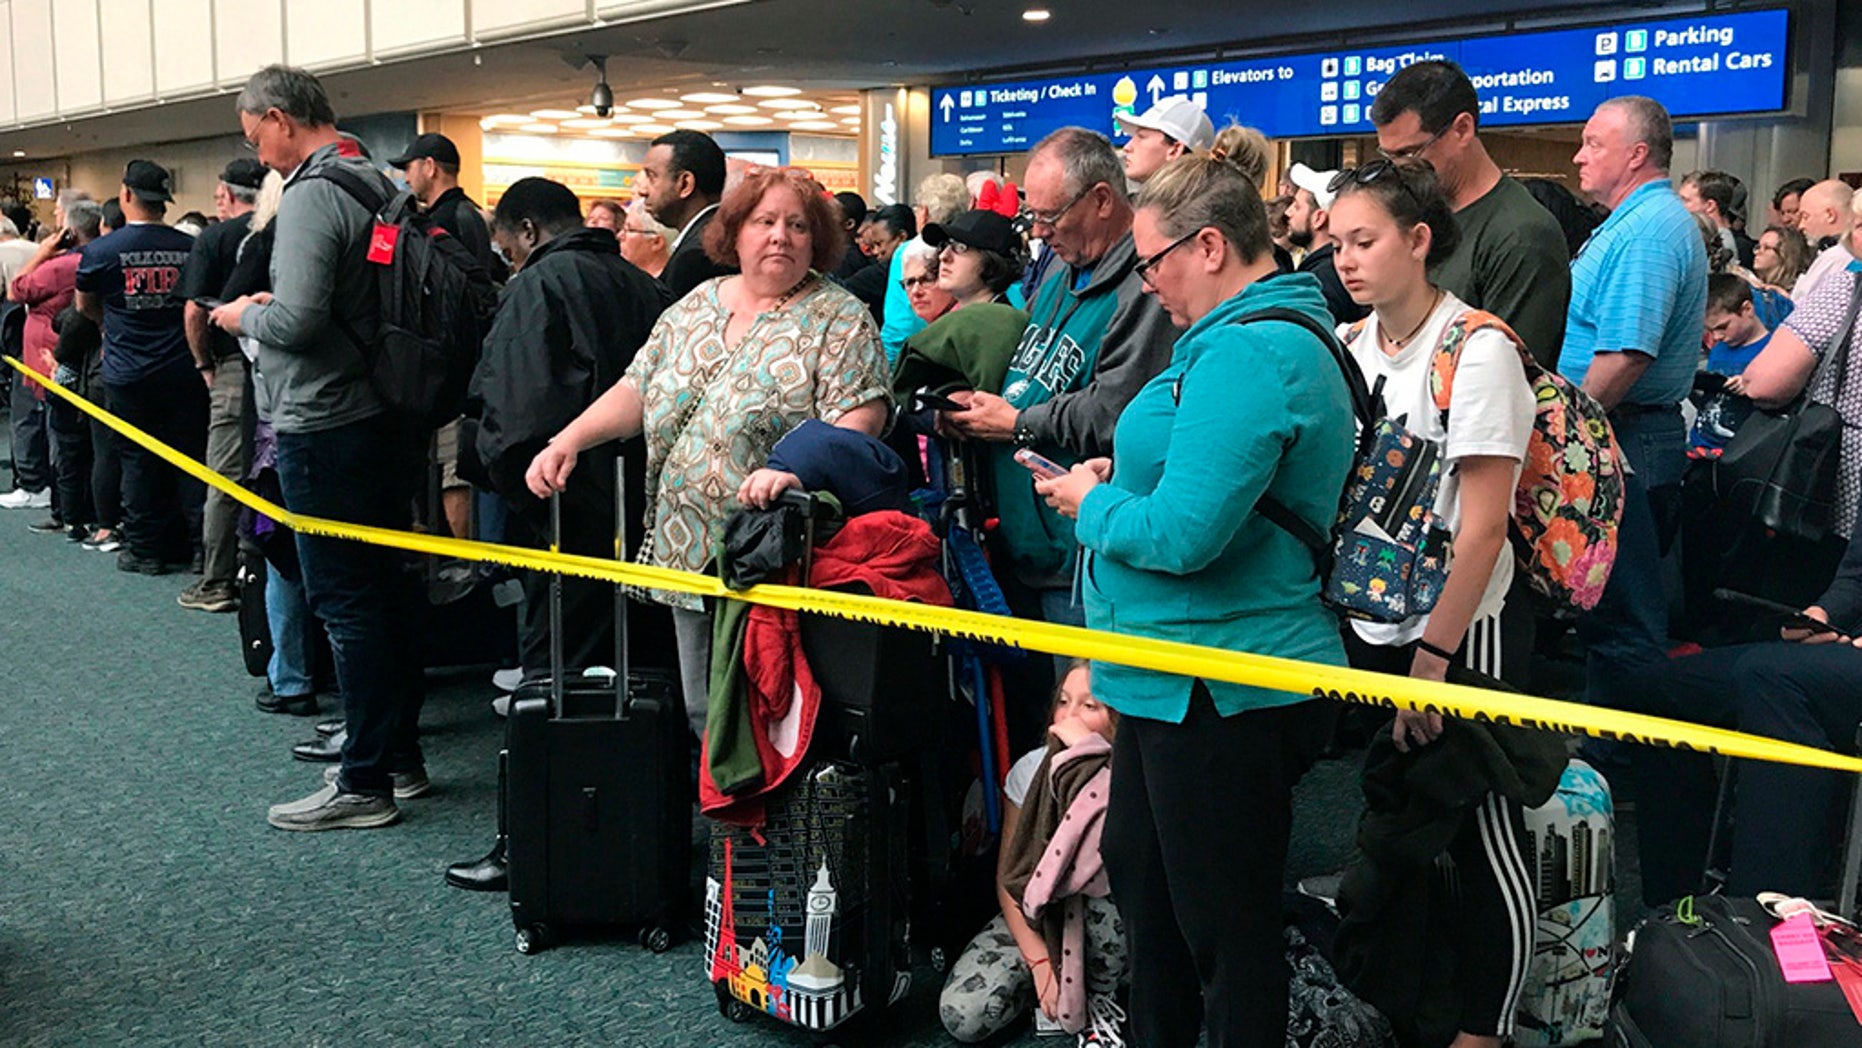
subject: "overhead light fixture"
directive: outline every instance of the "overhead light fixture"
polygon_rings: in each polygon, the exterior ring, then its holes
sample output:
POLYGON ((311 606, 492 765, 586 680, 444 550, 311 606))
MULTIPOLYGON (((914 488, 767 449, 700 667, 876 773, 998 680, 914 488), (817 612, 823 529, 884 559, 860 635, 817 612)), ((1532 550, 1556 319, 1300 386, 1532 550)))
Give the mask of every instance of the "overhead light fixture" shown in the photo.
POLYGON ((734 126, 767 126, 773 124, 774 120, 770 117, 754 115, 731 115, 723 118, 723 123, 734 126))
POLYGON ((624 127, 603 127, 587 132, 592 136, 603 138, 622 138, 632 136, 634 132, 632 128, 624 127))
POLYGON ((657 98, 643 98, 630 101, 625 104, 630 108, 645 110, 654 110, 677 109, 681 107, 680 103, 672 100, 657 98))
POLYGON ((817 104, 811 101, 788 98, 776 98, 762 101, 757 104, 763 108, 779 110, 815 110, 819 108, 817 104))
POLYGON ((661 120, 700 120, 705 119, 707 114, 703 111, 695 109, 679 108, 661 110, 654 112, 654 118, 661 120))
POLYGON ((637 134, 656 135, 664 135, 677 129, 673 126, 661 124, 642 124, 633 126, 632 130, 637 134))
POLYGON ((1023 11, 1022 16, 1023 20, 1030 23, 1043 23, 1049 20, 1052 14, 1045 8, 1031 8, 1023 11))
POLYGON ((793 87, 770 85, 760 85, 743 89, 742 94, 749 96, 768 98, 781 98, 802 94, 801 90, 793 87))
POLYGON ((573 110, 555 109, 540 109, 530 112, 529 116, 534 119, 551 121, 576 119, 580 114, 573 110))
POLYGON ((757 107, 740 103, 728 103, 705 106, 705 111, 710 114, 725 115, 745 115, 757 113, 757 107))
POLYGON ((857 127, 862 123, 862 118, 855 116, 850 116, 841 118, 841 123, 845 125, 857 127))
POLYGON ((681 129, 709 132, 720 129, 725 125, 715 120, 699 119, 681 120, 676 126, 681 129))
POLYGON ((617 125, 636 125, 652 123, 654 118, 640 114, 624 113, 616 113, 611 117, 609 123, 617 125))
POLYGON ((611 122, 608 120, 596 118, 580 118, 562 121, 561 127, 579 130, 590 130, 609 127, 611 122))
POLYGON ((832 122, 818 120, 797 122, 790 125, 791 130, 810 131, 838 131, 842 129, 832 122))
POLYGON ((489 115, 480 122, 482 126, 518 125, 533 122, 533 117, 524 114, 506 113, 489 115))
POLYGON ((862 106, 855 104, 851 105, 844 105, 831 108, 829 112, 836 115, 847 116, 859 116, 862 112, 862 106))
POLYGON ((26 151, 17 149, 12 151, 12 156, 16 158, 22 158, 26 156, 26 151))
POLYGON ((524 125, 518 128, 519 131, 531 134, 554 134, 558 129, 555 125, 547 123, 533 123, 524 125))
POLYGON ((736 94, 717 92, 696 92, 679 96, 681 101, 698 105, 702 105, 737 102, 738 98, 736 94))

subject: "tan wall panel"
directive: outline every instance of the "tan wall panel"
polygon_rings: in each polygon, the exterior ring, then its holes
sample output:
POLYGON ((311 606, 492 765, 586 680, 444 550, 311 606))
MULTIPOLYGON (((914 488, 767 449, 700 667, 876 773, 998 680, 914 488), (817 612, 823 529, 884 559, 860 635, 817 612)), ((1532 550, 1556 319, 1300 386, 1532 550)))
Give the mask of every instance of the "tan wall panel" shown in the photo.
POLYGON ((0 126, 17 122, 17 115, 14 94, 11 12, 11 0, 0 0, 0 126))
POLYGON ((273 0, 237 0, 237 2, 216 4, 216 25, 215 46, 217 75, 223 87, 242 84, 258 69, 284 60, 283 17, 281 5, 273 0))
POLYGON ((154 28, 156 86, 158 95, 170 96, 212 87, 214 83, 214 52, 208 30, 212 16, 212 6, 208 0, 158 0, 154 28))
POLYGON ((103 95, 106 105, 148 99, 155 91, 154 62, 151 42, 153 28, 148 0, 100 0, 99 9, 102 23, 109 27, 102 40, 103 64, 103 95))
POLYGON ((100 108, 103 102, 97 0, 59 0, 53 8, 56 55, 56 83, 59 109, 63 114, 100 108))
POLYGON ((169 222, 192 209, 210 216, 214 213, 213 194, 219 174, 230 159, 247 154, 237 134, 213 138, 86 153, 70 158, 69 186, 89 191, 96 199, 112 199, 119 193, 123 170, 131 159, 150 159, 167 167, 175 177, 174 200, 165 217, 169 222))
POLYGON ((587 17, 587 0, 474 0, 472 5, 473 33, 476 38, 496 37, 514 35, 518 30, 547 28, 583 20, 587 17))
POLYGON ((18 117, 22 121, 54 116, 57 108, 54 72, 53 26, 50 0, 14 0, 11 11, 14 63, 14 79, 18 117))
POLYGON ((376 56, 411 50, 427 45, 465 42, 466 25, 464 0, 391 0, 371 4, 372 43, 376 56))
POLYGON ((315 69, 358 62, 366 57, 368 47, 365 0, 283 0, 285 8, 287 59, 291 64, 315 69))

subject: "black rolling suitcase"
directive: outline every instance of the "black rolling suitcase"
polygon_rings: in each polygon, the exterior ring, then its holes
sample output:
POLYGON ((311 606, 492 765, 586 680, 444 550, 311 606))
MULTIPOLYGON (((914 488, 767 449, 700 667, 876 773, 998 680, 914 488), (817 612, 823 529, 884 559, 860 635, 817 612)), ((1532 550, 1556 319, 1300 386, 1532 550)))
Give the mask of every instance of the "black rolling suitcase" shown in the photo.
POLYGON ((244 665, 249 675, 256 677, 266 677, 274 649, 265 599, 267 579, 267 567, 264 557, 256 551, 243 548, 238 551, 235 585, 239 598, 237 622, 244 665))
POLYGON ((906 996, 911 984, 907 826, 908 783, 896 763, 865 767, 848 762, 823 761, 793 779, 769 797, 761 835, 740 827, 713 824, 705 902, 705 967, 723 1015, 736 1022, 760 1013, 793 1026, 816 1032, 840 1029, 857 1018, 865 1019, 906 996))
MULTIPOLYGON (((661 671, 630 671, 626 597, 616 589, 616 673, 567 673, 563 666, 560 577, 551 590, 552 664, 547 680, 528 683, 513 696, 501 760, 511 912, 519 951, 531 954, 547 945, 559 929, 612 924, 639 928, 641 943, 657 953, 667 949, 680 929, 689 896, 692 804, 685 711, 675 676, 661 671)), ((560 536, 560 498, 552 502, 553 529, 560 536)))

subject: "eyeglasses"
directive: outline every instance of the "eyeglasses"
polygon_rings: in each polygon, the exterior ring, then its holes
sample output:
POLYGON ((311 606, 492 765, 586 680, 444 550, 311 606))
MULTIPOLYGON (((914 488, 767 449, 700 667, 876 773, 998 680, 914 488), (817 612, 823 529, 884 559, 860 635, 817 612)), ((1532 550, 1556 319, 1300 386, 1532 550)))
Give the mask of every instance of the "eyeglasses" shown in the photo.
POLYGON ((623 235, 648 236, 654 235, 653 231, 623 226, 620 231, 623 235))
POLYGON ((1055 226, 1074 207, 1097 187, 1100 183, 1095 183, 1086 187, 1060 208, 1051 212, 1041 212, 1030 209, 1023 210, 1023 215, 1031 225, 1055 226))
POLYGON ((973 250, 972 246, 952 239, 945 242, 940 249, 940 253, 947 252, 953 255, 964 255, 973 250))
POLYGON ((249 152, 256 153, 259 146, 257 136, 266 121, 272 118, 276 110, 270 109, 259 115, 254 125, 252 134, 248 136, 243 136, 243 146, 249 152))
POLYGON ((921 277, 908 277, 901 280, 901 287, 909 293, 919 287, 935 285, 938 278, 931 276, 923 276, 921 277))
POLYGON ((1392 151, 1379 148, 1378 152, 1385 160, 1396 161, 1415 159, 1446 134, 1452 124, 1436 132, 1420 144, 1392 151))
POLYGON ((1181 236, 1159 251, 1139 261, 1134 268, 1143 283, 1151 283, 1154 269, 1173 251, 1196 237, 1205 227, 1198 227, 1181 236))
POLYGON ((1357 168, 1349 168, 1342 170, 1329 181, 1327 191, 1335 196, 1350 185, 1367 186, 1388 181, 1394 181, 1420 208, 1423 202, 1404 176, 1404 165, 1391 159, 1378 159, 1357 168))

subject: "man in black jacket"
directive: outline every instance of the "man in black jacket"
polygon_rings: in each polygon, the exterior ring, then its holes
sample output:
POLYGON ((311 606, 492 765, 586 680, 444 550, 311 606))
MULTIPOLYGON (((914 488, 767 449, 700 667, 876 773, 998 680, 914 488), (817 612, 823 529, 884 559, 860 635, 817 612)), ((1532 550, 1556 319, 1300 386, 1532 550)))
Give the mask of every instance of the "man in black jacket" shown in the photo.
MULTIPOLYGON (((584 227, 579 200, 562 184, 535 177, 518 180, 502 195, 493 217, 492 236, 514 265, 473 377, 471 399, 480 408, 474 449, 484 477, 507 504, 506 540, 515 545, 547 549, 551 539, 550 505, 530 494, 522 478, 532 458, 549 440, 620 378, 668 302, 666 289, 621 256, 616 238, 606 229, 584 227)), ((644 444, 636 440, 590 448, 561 497, 562 551, 611 558, 614 550, 616 457, 626 460, 629 555, 638 548, 644 504, 644 444)), ((614 591, 608 584, 567 576, 563 578, 563 654, 567 667, 582 668, 613 663, 614 591)), ((550 667, 549 575, 528 571, 521 577, 526 598, 519 619, 520 663, 532 677, 550 667)), ((447 883, 470 890, 503 891, 506 885, 503 826, 496 844, 485 858, 450 866, 447 883)), ((670 617, 657 605, 635 605, 628 619, 635 652, 673 651, 670 617)))
POLYGON ((679 232, 660 278, 677 300, 708 279, 736 272, 735 268, 718 264, 707 255, 703 246, 704 234, 723 194, 726 177, 726 156, 716 142, 702 131, 675 130, 653 140, 640 168, 633 187, 658 221, 679 232))
MULTIPOLYGON (((1814 631, 1788 621, 1781 640, 1719 648, 1651 666, 1626 694, 1641 697, 1636 711, 1728 728, 1818 748, 1853 753, 1857 727, 1862 721, 1862 553, 1862 528, 1856 529, 1832 583, 1804 616, 1829 626, 1814 631)), ((1763 889, 1810 897, 1825 894, 1826 863, 1839 846, 1830 839, 1831 820, 1853 779, 1841 773, 1759 761, 1740 761, 1732 819, 1732 849, 1727 894, 1749 896, 1763 889)), ((1715 805, 1716 786, 1711 758, 1704 753, 1638 746, 1630 751, 1638 798, 1638 831, 1644 902, 1654 906, 1700 890, 1715 805)))
POLYGON ((460 241, 484 267, 494 283, 503 283, 507 273, 506 265, 496 254, 480 208, 459 185, 460 156, 454 141, 439 133, 426 133, 418 136, 403 154, 390 160, 389 165, 403 172, 409 189, 420 202, 424 213, 432 223, 460 241))

